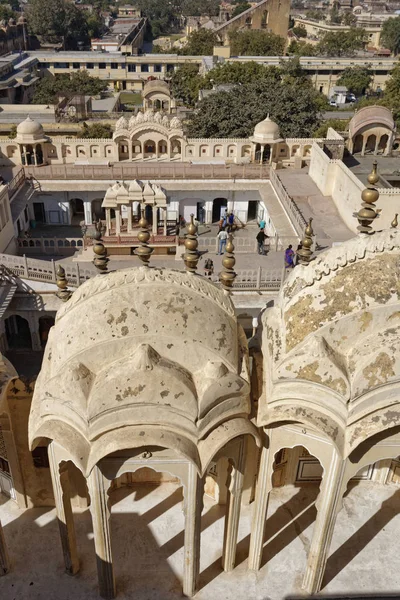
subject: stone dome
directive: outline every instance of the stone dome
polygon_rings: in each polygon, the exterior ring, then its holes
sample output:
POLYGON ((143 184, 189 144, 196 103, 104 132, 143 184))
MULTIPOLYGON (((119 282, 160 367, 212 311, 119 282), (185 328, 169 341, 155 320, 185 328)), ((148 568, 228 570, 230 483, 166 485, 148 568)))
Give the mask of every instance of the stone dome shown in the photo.
POLYGON ((254 133, 254 138, 258 141, 262 143, 263 141, 267 142, 274 141, 280 139, 280 130, 278 124, 272 120, 267 115, 267 118, 260 122, 255 126, 254 133))
POLYGON ((29 116, 17 126, 17 141, 22 142, 30 143, 36 141, 45 141, 43 128, 41 124, 37 121, 33 119, 29 116))
POLYGON ((195 463, 199 472, 204 472, 214 452, 234 437, 248 433, 254 434, 254 428, 247 416, 250 412, 248 359, 246 341, 243 330, 238 326, 231 300, 223 291, 206 279, 173 270, 141 267, 122 270, 93 278, 83 284, 59 311, 46 346, 46 356, 35 388, 30 418, 30 442, 33 447, 43 438, 53 439, 69 453, 77 466, 86 474, 103 457, 112 452, 147 445, 153 445, 171 448, 195 463))

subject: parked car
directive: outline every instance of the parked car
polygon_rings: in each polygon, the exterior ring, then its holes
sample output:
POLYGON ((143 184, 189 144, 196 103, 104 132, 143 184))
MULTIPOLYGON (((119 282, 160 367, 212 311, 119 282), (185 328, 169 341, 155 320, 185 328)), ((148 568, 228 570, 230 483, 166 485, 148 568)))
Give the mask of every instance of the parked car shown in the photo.
POLYGON ((329 105, 332 107, 333 107, 337 108, 338 106, 338 105, 335 99, 333 98, 332 97, 329 101, 329 105))
POLYGON ((356 96, 352 93, 348 93, 346 96, 346 102, 355 102, 356 100, 356 96))

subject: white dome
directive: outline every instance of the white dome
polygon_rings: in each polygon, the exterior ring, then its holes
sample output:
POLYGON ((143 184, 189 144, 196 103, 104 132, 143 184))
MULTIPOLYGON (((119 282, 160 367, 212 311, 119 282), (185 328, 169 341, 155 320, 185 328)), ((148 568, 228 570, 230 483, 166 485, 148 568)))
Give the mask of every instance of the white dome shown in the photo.
POLYGON ((43 133, 44 134, 42 125, 38 122, 32 119, 29 116, 17 126, 17 135, 25 135, 38 136, 43 137, 43 133))
POLYGON ((280 139, 280 130, 278 125, 267 116, 267 118, 256 125, 254 131, 254 137, 261 140, 265 139, 267 141, 280 139))

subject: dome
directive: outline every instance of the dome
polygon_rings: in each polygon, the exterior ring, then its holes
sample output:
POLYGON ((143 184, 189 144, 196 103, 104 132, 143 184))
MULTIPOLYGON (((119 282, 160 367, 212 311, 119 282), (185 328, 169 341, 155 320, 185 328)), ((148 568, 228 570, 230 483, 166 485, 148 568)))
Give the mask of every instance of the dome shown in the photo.
POLYGON ((103 457, 112 452, 147 445, 155 445, 172 448, 195 463, 199 471, 204 472, 210 459, 205 448, 223 445, 234 436, 255 431, 247 417, 250 410, 247 350, 244 333, 237 324, 231 299, 220 289, 206 279, 175 270, 140 267, 122 270, 92 278, 77 289, 71 298, 59 311, 46 346, 46 357, 35 387, 30 418, 30 443, 34 447, 42 437, 53 439, 69 452, 77 466, 86 474, 103 457))
POLYGON ((42 125, 38 121, 31 119, 29 115, 28 117, 17 126, 17 141, 25 142, 40 141, 44 141, 44 133, 42 125))
POLYGON ((278 125, 267 116, 267 118, 256 125, 254 131, 254 137, 259 141, 271 141, 280 139, 280 130, 278 125))

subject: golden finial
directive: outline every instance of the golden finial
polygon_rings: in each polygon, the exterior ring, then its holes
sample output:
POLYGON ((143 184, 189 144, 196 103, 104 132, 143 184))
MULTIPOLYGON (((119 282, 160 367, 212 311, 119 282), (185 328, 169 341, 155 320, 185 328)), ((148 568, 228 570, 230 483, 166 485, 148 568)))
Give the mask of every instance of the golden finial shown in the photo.
POLYGON ((135 250, 135 254, 140 258, 144 265, 148 267, 151 254, 152 254, 154 249, 149 247, 148 242, 150 238, 150 234, 147 221, 145 217, 145 212, 143 208, 141 210, 141 218, 139 222, 140 230, 138 237, 141 244, 140 247, 135 250))
POLYGON ((56 293, 57 297, 61 299, 64 302, 68 301, 72 294, 72 293, 68 288, 68 282, 65 275, 65 269, 60 265, 58 265, 57 270, 57 280, 56 282, 58 289, 56 293))
POLYGON ((312 222, 313 218, 310 218, 304 232, 304 235, 301 241, 301 248, 297 252, 299 259, 299 263, 303 265, 307 265, 310 261, 312 257, 312 252, 311 248, 313 243, 314 232, 312 228, 312 222))
POLYGON ((225 252, 224 256, 222 260, 223 269, 220 274, 220 282, 222 286, 227 293, 231 291, 236 275, 234 268, 236 261, 234 255, 234 251, 233 238, 230 234, 226 245, 225 252))
POLYGON ((398 226, 398 213, 396 213, 393 220, 392 219, 391 226, 393 228, 397 228, 398 226))
POLYGON ((379 197, 379 192, 374 186, 379 180, 379 176, 377 172, 377 161, 374 161, 372 170, 367 179, 368 179, 369 186, 362 191, 361 197, 363 201, 362 203, 362 207, 356 215, 359 223, 358 229, 360 233, 367 234, 372 234, 374 231, 370 224, 377 218, 378 214, 374 206, 379 197))
POLYGON ((197 264, 199 259, 199 253, 197 249, 198 245, 197 234, 198 229, 194 222, 194 216, 195 215, 191 214, 191 220, 187 228, 187 232, 184 243, 186 251, 183 257, 187 271, 192 274, 196 273, 197 264))
POLYGON ((93 263, 98 270, 99 270, 100 274, 105 274, 109 271, 107 266, 109 259, 107 256, 107 251, 101 238, 102 238, 103 228, 100 220, 99 222, 95 224, 95 232, 94 239, 96 240, 93 249, 95 256, 93 260, 93 263))

